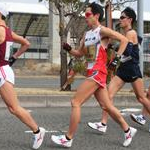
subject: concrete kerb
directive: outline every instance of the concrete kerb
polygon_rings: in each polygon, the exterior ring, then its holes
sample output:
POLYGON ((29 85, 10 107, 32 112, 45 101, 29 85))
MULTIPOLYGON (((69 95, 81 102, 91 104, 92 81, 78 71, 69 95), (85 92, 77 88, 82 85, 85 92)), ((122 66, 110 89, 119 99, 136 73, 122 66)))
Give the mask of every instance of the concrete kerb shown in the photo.
MULTIPOLYGON (((57 89, 50 89, 32 88, 15 88, 16 92, 17 92, 20 103, 23 107, 69 107, 71 106, 70 101, 73 96, 75 92, 76 91, 60 91, 57 89)), ((114 102, 115 106, 128 107, 134 107, 141 106, 137 101, 135 96, 133 92, 126 89, 119 91, 118 93, 115 97, 115 101, 114 102)), ((98 107, 99 105, 97 101, 95 99, 93 95, 83 106, 84 107, 98 107)), ((1 100, 0 103, 0 107, 6 107, 4 103, 1 100)))
MULTIPOLYGON (((70 101, 73 96, 75 92, 76 91, 67 92, 69 91, 60 91, 59 89, 43 88, 15 88, 16 92, 17 92, 20 103, 23 107, 70 107, 70 101)), ((123 89, 119 92, 118 92, 116 96, 115 95, 114 103, 116 106, 127 107, 134 107, 141 106, 137 101, 135 96, 132 90, 130 89, 123 89)), ((92 107, 96 107, 99 106, 99 105, 92 95, 92 97, 82 106, 92 107)), ((30 76, 31 80, 33 78, 58 78, 58 76, 54 76, 56 75, 52 76, 30 76)), ((0 103, 0 107, 6 107, 4 103, 1 100, 0 103)), ((18 77, 25 78, 29 78, 29 76, 16 76, 18 77)), ((76 78, 84 78, 86 77, 80 76, 76 76, 76 78)), ((146 79, 147 81, 147 78, 146 79)))

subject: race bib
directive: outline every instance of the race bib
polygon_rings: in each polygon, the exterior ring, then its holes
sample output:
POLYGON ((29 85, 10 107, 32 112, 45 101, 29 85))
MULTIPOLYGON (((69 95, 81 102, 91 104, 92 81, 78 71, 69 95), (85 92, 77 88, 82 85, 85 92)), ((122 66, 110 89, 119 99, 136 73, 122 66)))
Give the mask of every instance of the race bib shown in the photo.
POLYGON ((6 49, 5 56, 5 60, 8 61, 10 56, 13 51, 13 42, 6 42, 6 49))
POLYGON ((95 45, 91 45, 87 47, 87 53, 86 58, 87 62, 91 62, 95 61, 96 55, 96 46, 95 45))

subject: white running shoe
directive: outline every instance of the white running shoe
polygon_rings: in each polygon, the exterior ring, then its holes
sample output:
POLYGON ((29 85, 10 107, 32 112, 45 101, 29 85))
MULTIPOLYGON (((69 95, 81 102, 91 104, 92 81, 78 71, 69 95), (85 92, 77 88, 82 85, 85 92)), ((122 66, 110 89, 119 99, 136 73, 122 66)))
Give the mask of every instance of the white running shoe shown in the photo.
POLYGON ((64 147, 68 147, 68 148, 72 146, 73 139, 69 140, 67 140, 65 135, 61 135, 55 136, 57 135, 53 135, 52 134, 51 139, 55 144, 60 145, 64 147))
POLYGON ((88 122, 88 126, 92 128, 93 129, 97 130, 102 133, 106 133, 107 127, 107 126, 102 125, 102 123, 101 122, 97 122, 93 123, 92 122, 88 122))
POLYGON ((141 125, 145 125, 146 121, 146 120, 142 114, 138 115, 132 114, 130 116, 132 120, 141 125))
POLYGON ((126 147, 130 145, 133 137, 134 137, 137 131, 138 130, 132 127, 130 127, 130 131, 129 129, 128 133, 125 133, 125 142, 124 140, 123 146, 126 147))
POLYGON ((39 133, 35 134, 34 133, 34 138, 33 149, 38 149, 42 144, 45 134, 45 129, 41 127, 39 127, 40 131, 39 133))

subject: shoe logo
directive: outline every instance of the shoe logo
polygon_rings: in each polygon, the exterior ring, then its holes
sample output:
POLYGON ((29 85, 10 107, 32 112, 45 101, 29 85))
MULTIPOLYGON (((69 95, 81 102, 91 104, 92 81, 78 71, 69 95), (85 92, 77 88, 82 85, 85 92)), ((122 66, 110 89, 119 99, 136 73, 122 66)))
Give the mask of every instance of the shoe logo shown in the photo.
POLYGON ((67 143, 67 141, 63 139, 60 139, 60 142, 63 144, 67 143))
POLYGON ((143 120, 143 118, 137 117, 137 120, 138 122, 142 122, 143 120))
POLYGON ((126 140, 131 138, 131 132, 126 136, 126 140))
POLYGON ((138 78, 137 77, 137 76, 133 76, 132 79, 138 78))
POLYGON ((40 132, 40 135, 38 139, 37 140, 38 143, 41 139, 42 141, 42 136, 40 132))
POLYGON ((96 124, 97 129, 101 128, 103 127, 98 124, 96 124))

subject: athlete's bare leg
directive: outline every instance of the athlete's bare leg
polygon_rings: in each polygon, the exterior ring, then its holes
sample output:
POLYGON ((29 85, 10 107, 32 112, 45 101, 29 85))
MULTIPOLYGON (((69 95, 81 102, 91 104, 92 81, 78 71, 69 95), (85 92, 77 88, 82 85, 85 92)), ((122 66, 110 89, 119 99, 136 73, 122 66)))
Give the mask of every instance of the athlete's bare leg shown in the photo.
POLYGON ((79 121, 80 123, 81 113, 81 105, 86 102, 87 99, 96 91, 99 86, 95 81, 86 79, 79 87, 77 90, 77 91, 74 97, 71 102, 72 106, 72 110, 71 113, 70 122, 69 129, 66 135, 71 139, 72 139, 77 129, 78 125, 79 121))
POLYGON ((111 117, 118 123, 119 123, 123 130, 126 131, 129 127, 128 125, 122 116, 120 112, 112 103, 109 98, 107 88, 100 88, 102 89, 98 89, 96 92, 96 95, 100 98, 98 99, 100 104, 105 111, 108 112, 111 117))
POLYGON ((138 79, 134 82, 132 84, 134 91, 136 95, 138 101, 143 105, 146 110, 145 112, 145 110, 143 110, 145 114, 147 110, 148 113, 150 114, 150 102, 146 96, 145 97, 144 88, 143 80, 140 78, 138 79))
POLYGON ((17 117, 24 123, 34 132, 36 132, 38 130, 38 126, 33 119, 27 110, 26 110, 20 106, 18 101, 17 96, 14 90, 14 88, 12 84, 8 82, 5 82, 0 89, 0 93, 2 98, 6 104, 10 112, 17 117))
MULTIPOLYGON (((109 85, 108 88, 109 97, 112 103, 113 103, 113 99, 116 93, 122 88, 125 83, 117 76, 114 76, 109 85)), ((108 118, 108 114, 104 109, 102 112, 102 116, 101 121, 102 123, 107 124, 108 118)), ((99 94, 95 94, 95 96, 97 100, 97 101, 100 99, 99 95, 100 96, 99 94)))
MULTIPOLYGON (((142 115, 145 116, 146 116, 150 117, 149 113, 148 112, 144 106, 142 110, 142 115)), ((150 87, 149 85, 148 92, 147 90, 146 95, 150 102, 150 87)))
POLYGON ((67 138, 68 136, 71 140, 72 139, 77 129, 78 124, 80 120, 81 114, 81 106, 95 91, 95 96, 96 94, 99 98, 99 102, 103 109, 105 109, 114 120, 119 123, 124 131, 128 130, 129 128, 128 124, 125 121, 121 115, 118 109, 113 106, 109 98, 107 88, 99 88, 97 91, 98 85, 98 84, 93 81, 87 80, 85 80, 80 86, 78 89, 76 94, 72 101, 72 110, 71 114, 69 130, 67 134, 67 138))

